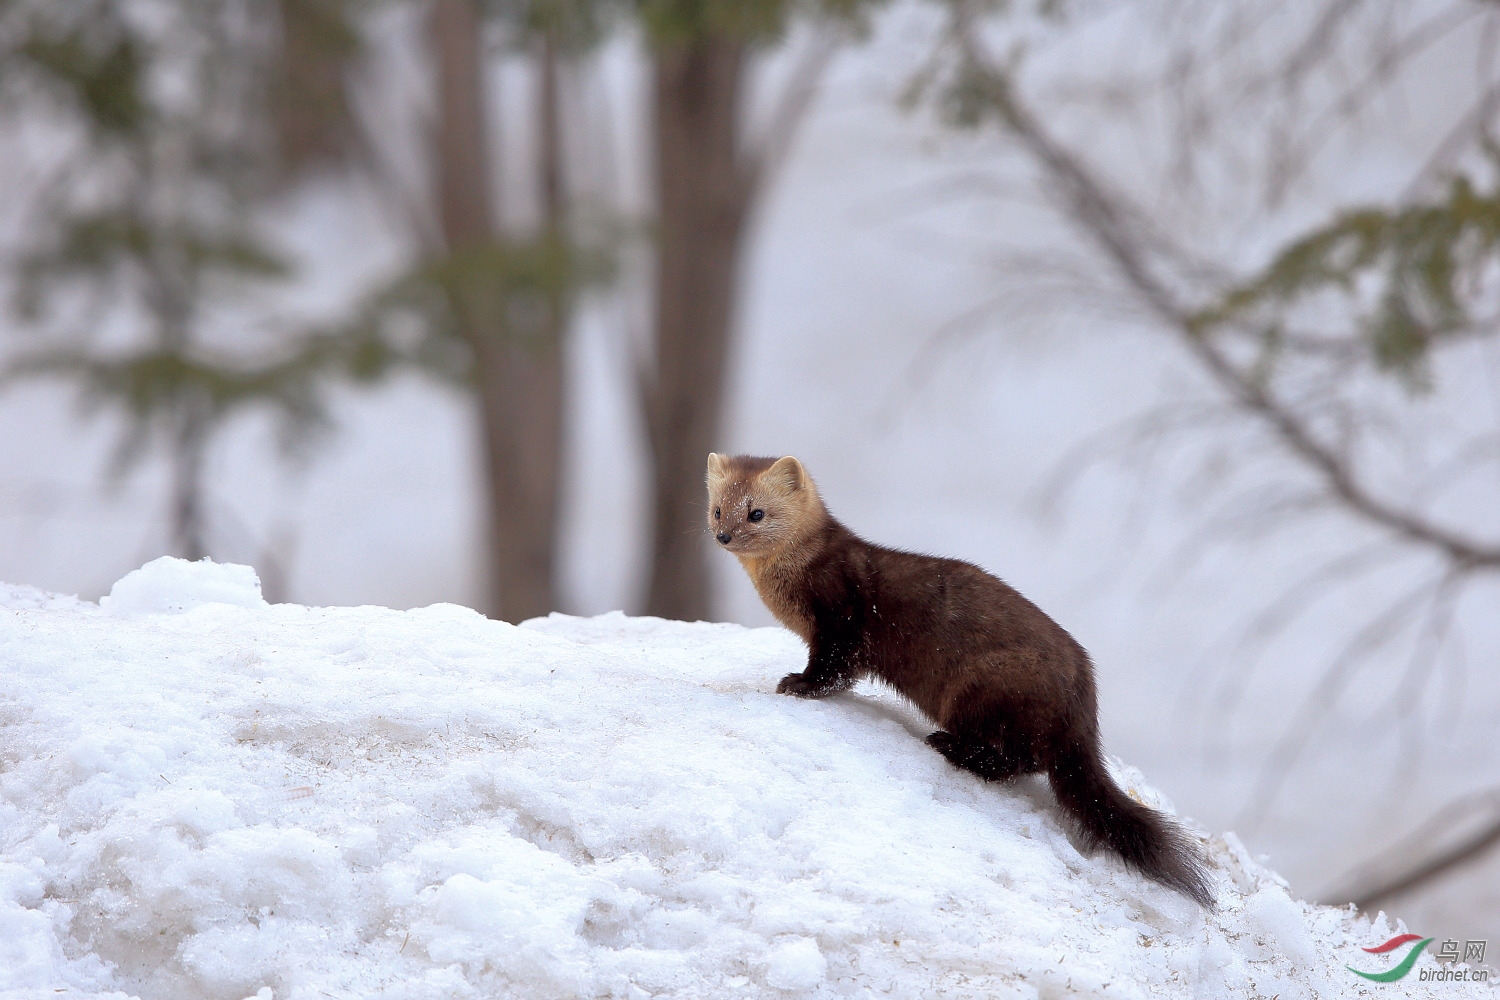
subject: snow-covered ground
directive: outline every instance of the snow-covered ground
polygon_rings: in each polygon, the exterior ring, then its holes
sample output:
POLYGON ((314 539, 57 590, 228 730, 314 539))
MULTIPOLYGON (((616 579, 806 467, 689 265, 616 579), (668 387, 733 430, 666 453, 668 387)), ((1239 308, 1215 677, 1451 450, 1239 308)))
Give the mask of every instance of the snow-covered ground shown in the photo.
MULTIPOLYGON (((1344 968, 1387 969, 1391 961, 1360 952, 1404 927, 1294 900, 1280 878, 1250 859, 1233 835, 1204 835, 1221 906, 1212 914, 1131 874, 1111 857, 1077 852, 1042 781, 990 787, 950 767, 918 740, 929 728, 893 695, 871 686, 817 703, 770 693, 804 653, 786 631, 606 615, 589 619, 555 616, 514 627, 449 604, 414 610, 267 605, 250 568, 161 558, 124 577, 98 605, 19 586, 0 586, 0 996, 315 997, 1194 996, 1355 996, 1379 988, 1435 996, 1454 987, 1419 981, 1430 955, 1397 988, 1369 984, 1344 968)), ((1120 765, 1117 776, 1140 798, 1166 806, 1133 769, 1120 765)))

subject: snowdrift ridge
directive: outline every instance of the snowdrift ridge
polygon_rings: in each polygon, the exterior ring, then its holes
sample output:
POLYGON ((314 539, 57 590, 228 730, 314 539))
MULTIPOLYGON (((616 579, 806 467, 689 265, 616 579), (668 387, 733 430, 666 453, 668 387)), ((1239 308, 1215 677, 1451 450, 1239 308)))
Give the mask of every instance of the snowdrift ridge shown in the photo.
MULTIPOLYGON (((789 632, 605 615, 590 620, 556 616, 513 627, 446 604, 411 611, 266 605, 251 569, 162 559, 126 576, 100 605, 0 584, 0 996, 17 996, 274 997, 770 997, 1355 996, 1371 988, 1344 968, 1401 927, 1298 901, 1230 835, 1206 838, 1221 910, 1214 914, 1130 873, 1112 856, 1078 854, 1043 781, 985 787, 920 744, 929 727, 894 696, 870 685, 819 703, 769 693, 805 654, 789 632)), ((1132 768, 1116 768, 1130 794, 1170 809, 1132 768)), ((1411 974, 1406 995, 1430 988, 1411 974)))

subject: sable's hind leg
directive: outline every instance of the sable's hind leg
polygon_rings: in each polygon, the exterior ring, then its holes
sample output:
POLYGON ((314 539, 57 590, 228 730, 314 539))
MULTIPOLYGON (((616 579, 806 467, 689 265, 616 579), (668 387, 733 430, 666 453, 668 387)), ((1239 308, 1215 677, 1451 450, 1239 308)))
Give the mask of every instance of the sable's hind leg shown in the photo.
POLYGON ((1025 761, 1002 753, 989 743, 942 730, 938 730, 927 737, 925 742, 939 752, 952 764, 991 781, 1003 781, 1014 777, 1024 770, 1025 761))

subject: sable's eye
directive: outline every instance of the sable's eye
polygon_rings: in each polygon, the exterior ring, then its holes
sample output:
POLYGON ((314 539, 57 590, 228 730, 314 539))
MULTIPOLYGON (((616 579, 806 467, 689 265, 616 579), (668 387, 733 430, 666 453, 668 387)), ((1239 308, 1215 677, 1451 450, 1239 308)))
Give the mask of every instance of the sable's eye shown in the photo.
POLYGON ((720 519, 721 515, 720 507, 714 507, 713 515, 716 520, 720 519))
POLYGON ((752 522, 759 522, 764 518, 765 512, 760 509, 753 509, 748 516, 748 520, 752 522))

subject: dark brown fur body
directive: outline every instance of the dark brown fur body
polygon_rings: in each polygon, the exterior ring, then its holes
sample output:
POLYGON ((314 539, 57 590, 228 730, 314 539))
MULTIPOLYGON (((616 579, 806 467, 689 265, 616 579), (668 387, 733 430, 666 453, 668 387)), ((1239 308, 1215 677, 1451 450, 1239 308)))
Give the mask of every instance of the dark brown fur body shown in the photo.
POLYGON ((784 677, 777 691, 803 697, 819 697, 848 689, 864 676, 879 678, 905 696, 941 727, 926 741, 956 765, 992 781, 1035 772, 1046 772, 1059 801, 1091 842, 1111 848, 1136 870, 1211 907, 1214 901, 1197 850, 1174 823, 1126 795, 1109 777, 1102 755, 1093 667, 1086 651, 1064 629, 1013 588, 971 563, 893 550, 864 541, 831 516, 797 460, 709 456, 709 520, 721 544, 739 557, 773 615, 808 643, 807 669, 784 677))

